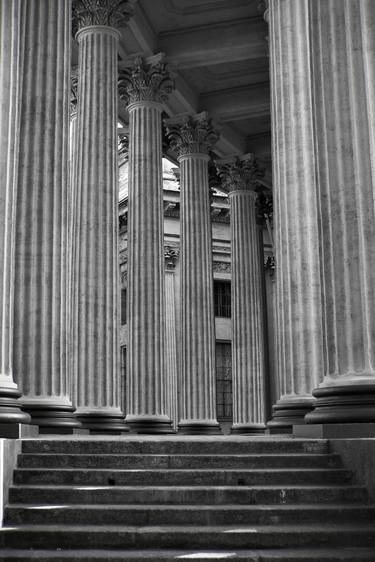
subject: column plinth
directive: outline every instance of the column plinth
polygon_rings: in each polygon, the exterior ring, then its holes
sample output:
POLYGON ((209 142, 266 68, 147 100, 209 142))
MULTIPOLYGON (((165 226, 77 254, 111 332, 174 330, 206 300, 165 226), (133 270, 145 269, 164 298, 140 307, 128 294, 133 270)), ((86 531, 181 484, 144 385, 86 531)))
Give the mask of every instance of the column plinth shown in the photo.
POLYGON ((118 94, 118 53, 119 27, 125 24, 132 13, 132 2, 119 2, 108 0, 100 3, 74 0, 73 5, 74 23, 79 50, 78 71, 78 101, 75 134, 74 198, 75 202, 74 233, 76 244, 74 251, 73 280, 73 368, 74 392, 77 408, 76 415, 84 427, 94 433, 115 433, 127 431, 120 405, 119 379, 120 351, 118 336, 119 311, 118 238, 118 161, 117 146, 118 94))
POLYGON ((257 186, 257 179, 263 175, 253 155, 245 155, 240 158, 223 159, 216 164, 224 189, 229 192, 231 215, 231 253, 232 275, 231 291, 232 299, 231 311, 232 319, 232 370, 233 392, 233 419, 232 434, 257 434, 265 432, 265 355, 262 271, 263 265, 261 261, 260 240, 257 222, 256 203, 257 194, 255 190, 257 186))
POLYGON ((145 60, 140 58, 130 60, 123 65, 120 74, 120 93, 128 107, 129 119, 128 268, 128 331, 129 335, 127 351, 127 413, 126 420, 132 431, 139 433, 169 433, 173 431, 168 413, 166 384, 168 379, 165 363, 165 290, 164 267, 164 219, 163 210, 161 113, 163 109, 163 103, 174 86, 166 64, 162 56, 158 55, 145 60))
POLYGON ((278 2, 269 0, 271 86, 272 102, 272 148, 275 222, 276 302, 277 315, 276 338, 279 399, 273 409, 273 418, 267 425, 274 432, 291 432, 293 424, 304 423, 304 415, 311 410, 313 402, 312 391, 322 379, 324 368, 323 362, 321 281, 319 235, 319 218, 317 208, 317 186, 314 138, 314 126, 312 115, 314 105, 311 92, 311 44, 304 38, 309 37, 309 7, 311 3, 307 0, 278 2))
POLYGON ((212 243, 208 174, 209 148, 217 141, 218 136, 206 114, 202 113, 193 117, 181 116, 166 121, 167 131, 172 147, 177 153, 180 166, 181 180, 180 218, 181 232, 181 317, 182 321, 181 366, 181 415, 178 427, 181 434, 216 434, 221 432, 216 417, 215 332, 213 300, 212 243))
POLYGON ((313 59, 317 160, 321 222, 324 299, 323 314, 324 322, 325 378, 313 393, 316 400, 314 411, 306 416, 307 423, 346 423, 375 421, 375 222, 374 195, 375 169, 375 103, 374 99, 375 71, 375 5, 370 0, 346 2, 320 0, 311 4, 311 44, 313 59))
POLYGON ((21 60, 21 0, 4 0, 0 6, 0 129, 2 133, 0 139, 0 176, 4 184, 2 188, 3 193, 0 204, 0 292, 1 296, 0 317, 0 432, 2 424, 13 424, 26 423, 30 422, 30 416, 21 410, 21 405, 18 399, 21 395, 13 378, 13 335, 14 271, 15 229, 15 212, 17 181, 17 169, 19 136, 21 60))
POLYGON ((73 416, 74 409, 71 402, 67 347, 67 296, 68 274, 67 196, 68 182, 70 58, 70 1, 38 0, 23 0, 22 5, 22 25, 25 34, 19 152, 15 262, 15 291, 13 352, 15 377, 23 394, 22 401, 24 409, 30 413, 33 423, 48 429, 73 428, 81 425, 73 416))

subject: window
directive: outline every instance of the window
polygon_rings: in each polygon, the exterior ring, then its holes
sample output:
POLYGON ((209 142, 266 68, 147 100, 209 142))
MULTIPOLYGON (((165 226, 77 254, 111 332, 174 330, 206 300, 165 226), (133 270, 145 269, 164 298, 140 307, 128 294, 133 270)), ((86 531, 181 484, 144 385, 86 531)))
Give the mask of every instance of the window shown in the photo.
POLYGON ((232 421, 233 416, 232 399, 232 370, 231 343, 216 342, 216 395, 217 417, 218 421, 232 421))
POLYGON ((126 289, 121 289, 121 325, 125 325, 127 322, 127 293, 126 289))
POLYGON ((214 281, 214 308, 216 317, 222 317, 231 318, 231 285, 230 281, 214 281))

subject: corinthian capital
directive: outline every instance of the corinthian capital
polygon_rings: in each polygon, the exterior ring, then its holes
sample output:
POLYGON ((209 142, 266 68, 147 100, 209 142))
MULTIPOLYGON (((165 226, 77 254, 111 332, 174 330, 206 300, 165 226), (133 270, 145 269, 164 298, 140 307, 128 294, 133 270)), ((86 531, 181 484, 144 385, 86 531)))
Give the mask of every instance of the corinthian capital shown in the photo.
POLYGON ((124 27, 133 14, 136 0, 73 0, 72 9, 73 7, 73 27, 75 32, 90 26, 106 26, 114 28, 119 28, 124 27))
POLYGON ((162 103, 166 101, 174 88, 174 83, 173 76, 165 60, 165 55, 161 53, 145 59, 141 57, 130 58, 120 64, 119 75, 119 94, 122 100, 128 105, 135 102, 144 101, 149 101, 162 103))
POLYGON ((246 190, 255 191, 259 179, 264 176, 264 170, 259 165, 257 160, 253 154, 246 154, 240 157, 227 158, 216 161, 216 167, 221 180, 221 185, 226 191, 231 192, 241 190, 246 190))
POLYGON ((208 154, 209 150, 217 141, 219 137, 219 133, 214 127, 206 112, 202 112, 193 116, 187 114, 183 114, 170 119, 165 120, 166 129, 172 150, 176 152, 179 157, 184 155, 197 153, 200 154, 208 154))

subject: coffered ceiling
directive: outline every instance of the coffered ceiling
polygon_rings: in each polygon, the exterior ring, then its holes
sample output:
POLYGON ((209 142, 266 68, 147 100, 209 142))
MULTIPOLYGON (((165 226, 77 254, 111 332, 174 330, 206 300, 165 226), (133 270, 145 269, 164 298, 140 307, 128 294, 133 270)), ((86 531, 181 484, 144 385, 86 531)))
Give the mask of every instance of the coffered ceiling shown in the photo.
MULTIPOLYGON (((177 113, 207 111, 221 127, 221 138, 215 150, 218 156, 254 152, 264 164, 267 170, 264 184, 271 185, 270 145, 270 108, 267 27, 259 10, 260 0, 138 0, 135 6, 135 14, 123 31, 120 43, 120 58, 135 54, 151 55, 160 52, 165 53, 176 73, 176 89, 166 107, 166 113, 171 116, 177 113)), ((126 110, 120 108, 122 120, 127 121, 126 110)))

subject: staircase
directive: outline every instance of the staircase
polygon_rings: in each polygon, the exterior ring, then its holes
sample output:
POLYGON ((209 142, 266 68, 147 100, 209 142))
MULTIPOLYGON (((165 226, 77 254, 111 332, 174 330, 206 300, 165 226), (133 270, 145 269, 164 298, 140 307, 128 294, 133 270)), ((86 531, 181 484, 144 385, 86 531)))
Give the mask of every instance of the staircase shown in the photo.
POLYGON ((343 468, 339 456, 330 452, 326 440, 301 440, 284 437, 141 437, 136 435, 116 438, 52 438, 24 440, 5 514, 5 528, 0 531, 0 561, 110 561, 115 562, 148 561, 152 562, 177 561, 238 560, 255 562, 375 562, 375 506, 367 503, 366 490, 352 483, 351 472, 343 468))

